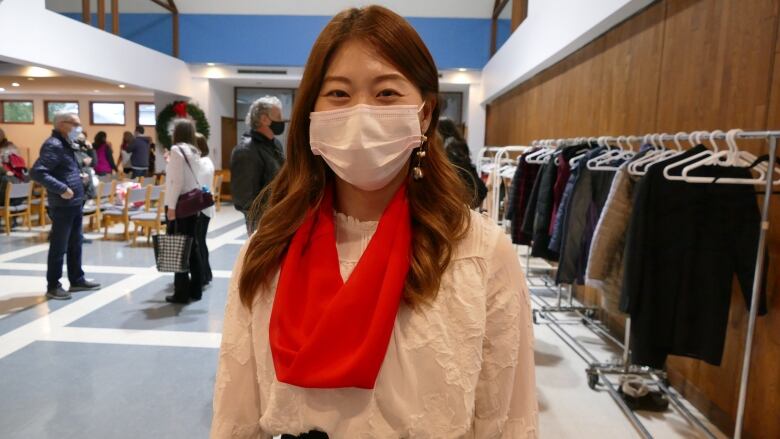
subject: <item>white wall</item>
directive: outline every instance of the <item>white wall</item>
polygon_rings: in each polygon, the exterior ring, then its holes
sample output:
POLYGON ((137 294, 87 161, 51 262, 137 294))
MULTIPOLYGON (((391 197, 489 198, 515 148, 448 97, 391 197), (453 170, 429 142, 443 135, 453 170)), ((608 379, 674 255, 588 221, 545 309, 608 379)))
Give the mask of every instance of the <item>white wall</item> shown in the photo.
POLYGON ((2 32, 0 39, 0 59, 18 64, 45 67, 79 76, 88 77, 109 82, 128 84, 150 90, 185 96, 190 96, 190 74, 186 64, 182 61, 155 51, 46 9, 44 0, 4 0, 0 5, 0 28, 2 32))
POLYGON ((472 83, 469 87, 467 95, 467 106, 466 123, 468 128, 467 139, 473 161, 478 160, 479 150, 485 146, 486 113, 485 108, 482 104, 482 83, 472 83))
POLYGON ((234 110, 234 91, 232 85, 212 79, 204 78, 193 78, 193 97, 192 102, 197 104, 205 113, 210 126, 210 136, 209 138, 210 156, 215 165, 215 169, 221 169, 222 165, 221 161, 222 157, 221 150, 222 146, 221 117, 232 117, 234 110))
POLYGON ((652 0, 529 0, 528 13, 527 17, 483 69, 483 103, 488 103, 519 84, 529 79, 539 72, 563 59, 635 13, 650 4, 652 0))

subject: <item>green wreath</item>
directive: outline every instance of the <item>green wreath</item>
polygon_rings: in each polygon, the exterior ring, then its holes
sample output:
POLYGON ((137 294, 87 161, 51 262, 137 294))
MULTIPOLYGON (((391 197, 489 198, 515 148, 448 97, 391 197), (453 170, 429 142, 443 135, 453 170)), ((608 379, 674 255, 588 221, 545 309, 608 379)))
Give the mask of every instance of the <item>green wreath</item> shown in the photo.
POLYGON ((190 102, 176 101, 166 106, 157 116, 156 125, 156 130, 158 142, 166 149, 170 149, 172 141, 171 137, 172 123, 174 119, 189 117, 195 121, 197 131, 208 139, 210 134, 210 126, 203 111, 197 105, 190 102))

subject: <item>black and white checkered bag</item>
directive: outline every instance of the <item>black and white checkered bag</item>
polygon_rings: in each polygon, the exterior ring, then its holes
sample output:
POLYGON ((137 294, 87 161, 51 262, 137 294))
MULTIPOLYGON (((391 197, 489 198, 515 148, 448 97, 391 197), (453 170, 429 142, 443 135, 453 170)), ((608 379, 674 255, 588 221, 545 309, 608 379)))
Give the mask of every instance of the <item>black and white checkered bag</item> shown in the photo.
POLYGON ((167 235, 153 235, 153 241, 154 253, 158 272, 167 272, 180 273, 189 271, 189 263, 193 240, 193 238, 187 235, 165 234, 167 235))

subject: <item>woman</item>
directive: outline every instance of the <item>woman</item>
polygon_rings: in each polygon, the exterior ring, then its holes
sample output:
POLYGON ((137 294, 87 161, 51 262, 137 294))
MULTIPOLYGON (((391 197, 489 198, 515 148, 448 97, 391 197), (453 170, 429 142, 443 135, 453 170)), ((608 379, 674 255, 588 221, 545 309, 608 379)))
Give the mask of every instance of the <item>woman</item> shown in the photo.
MULTIPOLYGON (((209 252, 206 239, 210 220, 215 216, 216 211, 214 206, 209 207, 200 212, 197 225, 198 229, 197 232, 203 264, 203 269, 204 285, 209 284, 213 278, 209 260, 209 252)), ((215 169, 212 161, 209 156, 209 148, 205 136, 200 133, 196 133, 196 137, 197 147, 200 152, 200 170, 198 174, 198 182, 204 187, 208 188, 208 192, 213 192, 212 184, 213 185, 215 169)))
POLYGON ((270 186, 256 200, 255 214, 262 210, 259 226, 239 255, 230 283, 215 392, 211 438, 256 437, 375 438, 536 437, 537 412, 529 299, 519 262, 508 238, 493 223, 468 209, 466 192, 445 156, 435 131, 438 120, 438 73, 433 59, 417 33, 403 18, 380 6, 346 10, 332 19, 313 45, 298 92, 289 129, 286 163, 270 186))
POLYGON ((455 168, 459 176, 467 188, 471 196, 469 204, 471 208, 478 209, 481 205, 487 194, 487 188, 484 182, 480 178, 472 161, 469 148, 460 130, 451 119, 445 118, 440 118, 438 126, 438 131, 443 141, 444 148, 448 159, 455 168))
POLYGON ((201 173, 200 152, 196 147, 195 124, 190 119, 179 119, 174 121, 171 152, 166 179, 165 201, 167 220, 167 234, 183 234, 193 238, 189 261, 190 269, 189 273, 176 273, 174 281, 174 294, 166 297, 168 303, 184 304, 201 299, 204 279, 202 253, 197 235, 198 214, 182 218, 176 218, 176 207, 179 196, 185 193, 202 186, 198 181, 197 176, 201 173))
POLYGON ((95 153, 95 172, 100 176, 111 174, 117 171, 117 167, 114 160, 112 147, 111 143, 107 141, 107 134, 103 131, 99 131, 94 138, 93 146, 95 153))
POLYGON ((135 139, 134 134, 126 130, 123 134, 123 141, 120 147, 120 157, 122 169, 123 173, 128 176, 132 176, 131 161, 131 155, 126 149, 135 139))

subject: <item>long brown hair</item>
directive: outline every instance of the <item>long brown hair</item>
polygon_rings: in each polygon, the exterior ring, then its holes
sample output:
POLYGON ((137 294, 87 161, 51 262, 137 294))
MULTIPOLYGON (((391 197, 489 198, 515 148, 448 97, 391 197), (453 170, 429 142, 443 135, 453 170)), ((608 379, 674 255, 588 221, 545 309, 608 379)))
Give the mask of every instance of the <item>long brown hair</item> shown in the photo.
POLYGON ((408 172, 408 193, 412 226, 412 249, 410 269, 405 284, 404 299, 412 306, 432 301, 438 293, 442 274, 451 261, 455 245, 465 234, 469 225, 468 193, 444 154, 441 143, 436 134, 436 124, 439 118, 438 95, 438 72, 432 57, 420 37, 407 21, 386 8, 371 6, 345 10, 334 17, 324 29, 315 42, 305 68, 293 111, 287 141, 287 159, 276 178, 255 200, 252 210, 253 221, 259 218, 257 230, 251 237, 244 259, 239 285, 239 293, 243 304, 250 308, 259 288, 270 283, 293 236, 302 223, 308 210, 316 207, 322 198, 326 185, 336 177, 323 160, 311 152, 309 138, 309 115, 313 111, 325 75, 334 53, 346 40, 359 39, 374 47, 377 53, 397 68, 418 88, 426 103, 432 108, 431 123, 426 132, 428 142, 421 147, 427 151, 422 163, 424 178, 417 180, 411 179, 411 166, 408 172))

